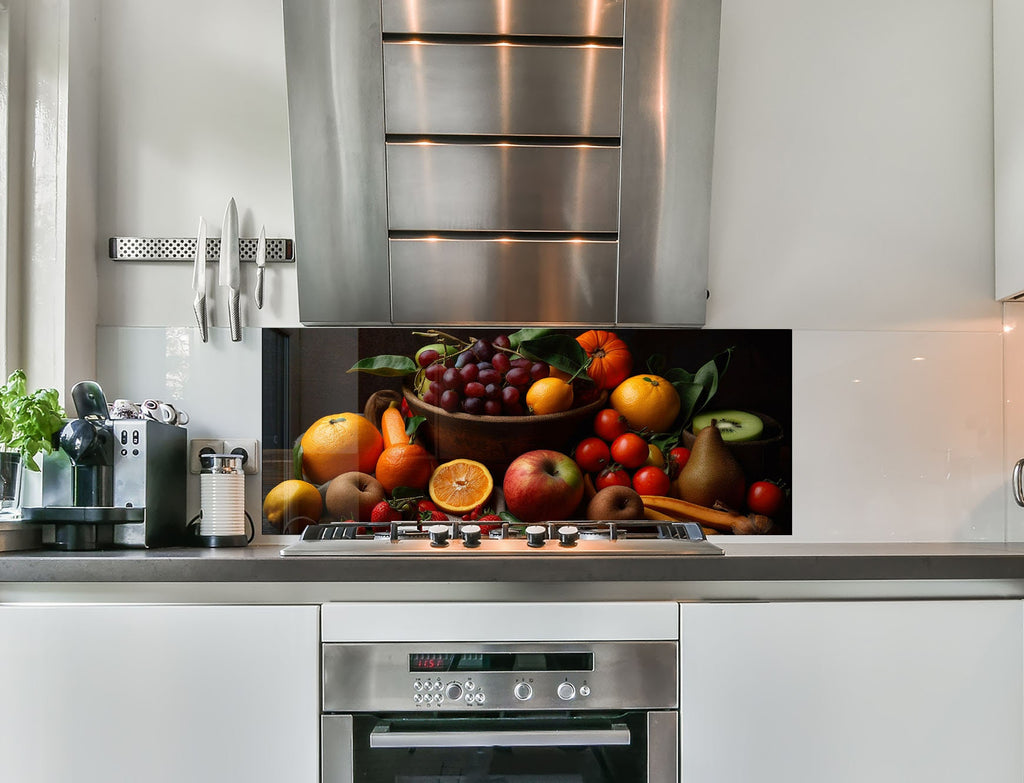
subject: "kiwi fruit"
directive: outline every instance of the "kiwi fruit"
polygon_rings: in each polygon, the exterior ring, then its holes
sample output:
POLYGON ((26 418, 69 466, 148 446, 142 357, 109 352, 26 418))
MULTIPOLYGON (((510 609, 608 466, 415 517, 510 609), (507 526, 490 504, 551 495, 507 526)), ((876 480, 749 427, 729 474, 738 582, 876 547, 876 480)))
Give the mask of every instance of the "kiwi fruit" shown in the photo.
POLYGON ((734 410, 721 410, 696 414, 692 421, 692 429, 695 434, 714 423, 725 442, 738 443, 753 440, 759 437, 764 429, 763 421, 755 414, 746 411, 734 410))

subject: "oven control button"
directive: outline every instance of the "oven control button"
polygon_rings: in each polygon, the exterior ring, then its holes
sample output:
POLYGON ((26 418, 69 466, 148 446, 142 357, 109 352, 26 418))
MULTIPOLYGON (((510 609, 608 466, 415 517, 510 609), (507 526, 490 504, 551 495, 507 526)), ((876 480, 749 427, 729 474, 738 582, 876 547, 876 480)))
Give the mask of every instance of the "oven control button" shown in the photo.
POLYGON ((463 540, 464 547, 471 548, 476 547, 480 545, 481 535, 481 529, 479 525, 473 524, 468 524, 461 527, 461 533, 463 540))
POLYGON ((525 682, 519 682, 514 687, 513 692, 516 699, 520 701, 527 701, 533 696, 533 690, 529 683, 525 682))
POLYGON ((569 701, 575 698, 576 694, 576 690, 573 684, 569 682, 562 682, 557 687, 556 691, 558 698, 564 701, 569 701))
POLYGON ((575 546, 579 538, 579 531, 577 527, 573 525, 562 525, 557 530, 560 546, 575 546))
POLYGON ((457 682, 449 682, 445 689, 445 694, 446 698, 452 701, 458 701, 463 696, 463 689, 461 684, 457 682))
POLYGON ((486 698, 484 692, 477 692, 474 696, 474 700, 476 704, 480 705, 484 703, 486 698))
POLYGON ((542 525, 531 525, 525 528, 528 547, 539 547, 543 546, 546 538, 546 528, 542 525))
POLYGON ((590 687, 587 685, 582 685, 579 689, 579 695, 582 697, 586 697, 590 695, 591 691, 590 687))
POLYGON ((441 524, 429 526, 428 531, 430 541, 430 545, 434 547, 443 547, 448 545, 449 526, 441 524))

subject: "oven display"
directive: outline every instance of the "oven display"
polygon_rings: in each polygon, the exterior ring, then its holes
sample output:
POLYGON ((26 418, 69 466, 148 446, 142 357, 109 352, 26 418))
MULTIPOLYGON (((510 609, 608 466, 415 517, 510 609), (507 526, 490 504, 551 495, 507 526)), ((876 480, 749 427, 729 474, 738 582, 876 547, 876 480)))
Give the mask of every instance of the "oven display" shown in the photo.
POLYGON ((448 672, 546 672, 550 671, 581 672, 594 670, 594 654, 585 652, 553 652, 481 653, 453 653, 437 652, 433 653, 413 653, 409 655, 409 671, 415 673, 448 672))

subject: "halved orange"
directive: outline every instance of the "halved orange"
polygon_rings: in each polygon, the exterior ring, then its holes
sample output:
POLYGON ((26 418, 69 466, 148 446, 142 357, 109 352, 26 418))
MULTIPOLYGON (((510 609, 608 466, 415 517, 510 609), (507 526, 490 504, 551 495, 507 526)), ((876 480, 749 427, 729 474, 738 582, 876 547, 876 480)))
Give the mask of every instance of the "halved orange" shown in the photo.
POLYGON ((483 504, 490 498, 494 487, 493 478, 489 470, 482 463, 472 460, 459 458, 442 464, 432 474, 427 488, 432 501, 443 511, 454 514, 464 514, 483 504))

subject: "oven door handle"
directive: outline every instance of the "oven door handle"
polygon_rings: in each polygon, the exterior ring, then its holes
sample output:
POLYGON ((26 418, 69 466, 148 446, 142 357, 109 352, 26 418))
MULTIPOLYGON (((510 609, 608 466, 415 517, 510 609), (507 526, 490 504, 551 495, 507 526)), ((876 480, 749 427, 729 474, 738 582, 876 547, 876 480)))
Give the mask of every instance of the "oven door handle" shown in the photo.
POLYGON ((408 731, 392 732, 388 723, 380 723, 372 729, 368 744, 373 748, 534 747, 593 746, 629 745, 631 741, 630 729, 624 724, 613 724, 607 729, 516 730, 484 731, 408 731))

